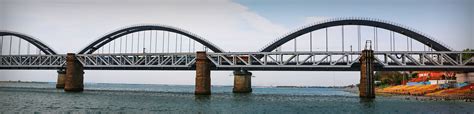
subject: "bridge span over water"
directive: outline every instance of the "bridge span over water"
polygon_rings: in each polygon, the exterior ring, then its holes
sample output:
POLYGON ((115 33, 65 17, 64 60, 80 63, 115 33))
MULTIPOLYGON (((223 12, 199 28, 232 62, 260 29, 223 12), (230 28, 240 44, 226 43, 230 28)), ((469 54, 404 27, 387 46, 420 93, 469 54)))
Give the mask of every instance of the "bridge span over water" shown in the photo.
POLYGON ((28 70, 32 69, 51 70, 59 70, 58 87, 64 85, 66 91, 82 91, 84 70, 196 70, 196 94, 210 94, 210 70, 234 70, 235 80, 234 92, 251 92, 250 79, 251 73, 247 70, 258 71, 361 71, 361 97, 373 97, 373 71, 407 71, 430 70, 453 71, 474 71, 474 63, 473 52, 454 51, 446 45, 427 35, 405 26, 391 22, 381 20, 365 18, 339 18, 323 21, 302 27, 283 36, 263 47, 260 51, 252 52, 228 52, 207 40, 186 30, 164 25, 140 25, 123 28, 107 34, 93 42, 77 53, 59 54, 39 40, 24 34, 8 31, 0 31, 1 40, 0 53, 0 69, 17 69, 28 70), (351 34, 349 30, 356 30, 356 34, 351 34))

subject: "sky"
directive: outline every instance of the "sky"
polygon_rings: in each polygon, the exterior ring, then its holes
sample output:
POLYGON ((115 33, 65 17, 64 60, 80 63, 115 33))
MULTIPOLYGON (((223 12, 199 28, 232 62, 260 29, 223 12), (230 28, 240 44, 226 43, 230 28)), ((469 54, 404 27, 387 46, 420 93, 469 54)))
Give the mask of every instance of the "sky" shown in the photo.
MULTIPOLYGON (((0 0, 0 30, 6 30, 24 33, 39 39, 59 53, 72 53, 77 52, 100 37, 115 30, 132 25, 147 24, 164 24, 184 29, 205 38, 226 51, 239 52, 257 51, 265 45, 287 33, 302 26, 327 19, 342 17, 368 17, 392 21, 410 27, 434 37, 455 50, 461 50, 467 48, 474 48, 474 9, 474 1, 468 0, 378 0, 254 0, 99 0, 0 0)), ((258 86, 295 85, 304 86, 308 85, 317 86, 347 85, 359 83, 359 72, 323 72, 319 71, 309 72, 275 72, 253 71, 252 85, 258 86)), ((129 83, 194 85, 194 71, 85 71, 85 82, 100 83, 129 83)), ((39 70, 35 71, 27 70, 0 70, 0 80, 48 81, 54 83, 57 75, 56 71, 39 70)), ((231 71, 212 71, 212 85, 232 85, 233 79, 231 71)), ((340 40, 334 39, 330 43, 336 43, 340 40)), ((330 34, 336 34, 332 28, 330 34)), ((356 35, 347 35, 349 39, 356 35)), ((333 50, 339 46, 329 47, 333 50)), ((354 42, 350 39, 346 44, 354 42)), ((351 34, 350 26, 347 33, 351 34)), ((381 41, 381 45, 388 44, 381 41)), ((323 35, 318 33, 316 37, 323 35)), ((305 49, 304 46, 297 49, 305 49)), ((299 44, 305 41, 298 41, 299 44)))

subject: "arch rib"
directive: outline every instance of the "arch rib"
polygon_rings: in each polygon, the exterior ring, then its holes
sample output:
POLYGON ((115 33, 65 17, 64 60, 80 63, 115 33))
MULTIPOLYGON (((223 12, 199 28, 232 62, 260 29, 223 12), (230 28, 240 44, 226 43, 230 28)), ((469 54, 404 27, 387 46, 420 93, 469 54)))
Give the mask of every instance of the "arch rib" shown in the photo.
POLYGON ((28 35, 16 32, 10 31, 0 31, 0 36, 15 36, 24 40, 32 44, 43 52, 47 55, 56 55, 57 53, 51 48, 42 42, 37 39, 34 38, 28 35))
POLYGON ((165 31, 172 32, 186 36, 198 42, 207 47, 211 50, 217 53, 220 53, 225 51, 215 45, 209 41, 195 34, 185 30, 178 28, 170 26, 164 25, 137 25, 139 26, 134 26, 123 28, 105 35, 105 36, 101 37, 97 40, 93 42, 89 45, 80 51, 78 54, 91 54, 98 49, 104 45, 120 37, 131 33, 149 30, 160 30, 165 31))
POLYGON ((449 51, 453 50, 440 42, 432 38, 427 35, 405 26, 391 22, 377 19, 365 18, 337 18, 333 19, 327 20, 306 26, 301 27, 301 28, 291 32, 276 40, 263 47, 259 52, 270 52, 289 41, 312 31, 335 26, 350 25, 359 25, 376 27, 385 29, 405 35, 422 43, 425 45, 432 46, 433 49, 437 51, 449 51))

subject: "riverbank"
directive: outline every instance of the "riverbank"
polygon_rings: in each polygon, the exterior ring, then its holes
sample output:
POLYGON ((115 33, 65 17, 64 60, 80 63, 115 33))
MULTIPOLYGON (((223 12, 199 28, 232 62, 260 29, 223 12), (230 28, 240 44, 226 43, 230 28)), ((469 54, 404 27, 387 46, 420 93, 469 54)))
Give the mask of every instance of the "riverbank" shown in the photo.
POLYGON ((22 80, 14 81, 10 80, 8 81, 0 81, 0 83, 44 83, 42 84, 47 83, 51 83, 49 82, 44 82, 30 81, 20 81, 22 80))
POLYGON ((404 85, 391 86, 383 88, 376 88, 376 93, 379 94, 404 95, 413 96, 419 96, 415 98, 417 99, 424 100, 463 100, 469 102, 473 102, 474 100, 474 92, 472 88, 474 88, 474 84, 470 84, 462 87, 454 88, 446 88, 439 85, 416 85, 412 86, 404 85))

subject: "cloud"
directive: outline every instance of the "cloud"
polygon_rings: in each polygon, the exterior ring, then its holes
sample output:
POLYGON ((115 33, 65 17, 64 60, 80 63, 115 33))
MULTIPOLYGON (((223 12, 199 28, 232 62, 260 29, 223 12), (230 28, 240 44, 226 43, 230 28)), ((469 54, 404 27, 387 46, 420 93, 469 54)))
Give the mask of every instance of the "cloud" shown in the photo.
MULTIPOLYGON (((5 13, 5 8, 4 3, 5 5, 4 0, 0 0, 0 15, 4 15, 5 13)), ((3 30, 5 25, 4 22, 4 18, 6 17, 2 16, 0 18, 0 31, 2 28, 3 30)))
MULTIPOLYGON (((471 32, 472 30, 471 34, 470 39, 470 44, 474 43, 474 21, 470 21, 471 25, 471 32)), ((470 10, 471 14, 470 12, 471 18, 470 20, 474 20, 474 16, 473 11, 474 13, 474 8, 473 7, 470 7, 471 11, 470 10)), ((474 5, 474 1, 470 1, 471 5, 471 6, 474 5)), ((470 45, 470 48, 474 49, 474 45, 470 45)))
POLYGON ((251 11, 247 8, 239 4, 226 0, 208 0, 204 1, 196 0, 168 0, 164 1, 142 0, 131 1, 127 0, 107 0, 103 1, 87 0, 80 1, 68 0, 45 0, 40 2, 33 0, 24 0, 20 1, 10 0, 5 0, 5 8, 8 13, 1 15, 5 20, 6 25, 3 29, 21 32, 43 39, 55 49, 61 53, 76 52, 101 36, 105 34, 123 27, 139 24, 163 24, 178 27, 190 31, 206 38, 225 50, 234 51, 254 51, 262 47, 261 45, 266 44, 270 39, 274 39, 275 34, 282 34, 286 29, 251 11), (251 41, 255 43, 247 43, 251 41))
POLYGON ((244 20, 245 21, 252 27, 256 30, 266 33, 270 33, 270 34, 286 32, 287 30, 287 29, 280 25, 275 24, 271 22, 267 19, 253 12, 246 10, 244 11, 242 11, 240 15, 241 15, 244 20))

